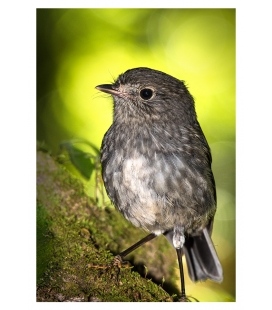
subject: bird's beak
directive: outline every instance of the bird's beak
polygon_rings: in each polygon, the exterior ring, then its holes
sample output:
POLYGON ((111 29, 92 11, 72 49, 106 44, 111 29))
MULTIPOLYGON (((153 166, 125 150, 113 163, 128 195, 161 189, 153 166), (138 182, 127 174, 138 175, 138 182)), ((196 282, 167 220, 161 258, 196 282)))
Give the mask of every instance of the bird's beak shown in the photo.
POLYGON ((120 92, 115 89, 113 89, 112 84, 101 84, 103 85, 99 85, 95 87, 98 90, 103 92, 108 93, 112 95, 118 95, 116 96, 121 95, 118 93, 120 92))

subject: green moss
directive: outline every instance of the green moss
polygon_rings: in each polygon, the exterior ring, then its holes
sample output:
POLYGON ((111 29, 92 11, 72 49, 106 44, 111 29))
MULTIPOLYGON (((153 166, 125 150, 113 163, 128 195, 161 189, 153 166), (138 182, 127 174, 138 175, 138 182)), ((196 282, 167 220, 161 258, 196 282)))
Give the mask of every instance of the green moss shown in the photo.
MULTIPOLYGON (((83 184, 69 173, 63 166, 59 164, 47 153, 38 150, 37 155, 37 301, 163 301, 173 301, 161 286, 157 285, 147 278, 142 277, 130 268, 122 268, 118 277, 114 269, 107 270, 98 268, 98 264, 109 264, 117 253, 125 249, 143 237, 146 234, 133 227, 115 210, 111 206, 103 209, 97 207, 91 199, 85 195, 83 184)), ((167 267, 159 248, 170 246, 164 244, 164 240, 159 238, 135 251, 133 255, 127 257, 137 264, 144 261, 149 271, 153 269, 153 274, 161 275, 162 279, 166 271, 158 268, 167 267), (154 248, 159 255, 154 256, 154 248)), ((175 256, 166 259, 169 265, 173 264, 175 256)))

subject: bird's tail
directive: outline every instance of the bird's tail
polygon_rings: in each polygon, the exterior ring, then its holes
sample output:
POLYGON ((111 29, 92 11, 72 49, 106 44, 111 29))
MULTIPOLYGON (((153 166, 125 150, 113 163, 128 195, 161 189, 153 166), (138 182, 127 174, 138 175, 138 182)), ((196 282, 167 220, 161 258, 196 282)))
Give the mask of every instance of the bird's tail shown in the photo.
POLYGON ((186 239, 183 249, 186 259, 189 275, 192 281, 204 281, 208 279, 218 282, 222 282, 223 278, 223 270, 212 241, 209 232, 207 228, 205 228, 200 236, 188 237, 186 239))

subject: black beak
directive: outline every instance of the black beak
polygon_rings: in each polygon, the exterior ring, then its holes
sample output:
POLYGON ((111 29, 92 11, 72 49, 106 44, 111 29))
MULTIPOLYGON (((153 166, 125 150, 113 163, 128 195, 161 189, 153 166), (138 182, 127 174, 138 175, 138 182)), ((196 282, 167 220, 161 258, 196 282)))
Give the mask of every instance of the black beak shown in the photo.
POLYGON ((95 87, 98 90, 103 92, 108 93, 112 95, 117 95, 118 97, 119 93, 117 90, 113 89, 113 88, 112 84, 101 84, 103 85, 99 85, 95 87))

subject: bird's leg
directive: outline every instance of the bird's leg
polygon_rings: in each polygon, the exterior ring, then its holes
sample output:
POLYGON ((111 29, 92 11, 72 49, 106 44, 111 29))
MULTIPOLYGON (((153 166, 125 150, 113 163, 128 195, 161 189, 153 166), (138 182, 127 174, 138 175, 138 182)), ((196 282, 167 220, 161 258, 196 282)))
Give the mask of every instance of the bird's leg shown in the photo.
POLYGON ((119 254, 120 257, 122 258, 126 256, 133 251, 142 245, 151 240, 155 238, 157 235, 153 233, 151 233, 127 249, 119 254))
POLYGON ((136 249, 147 242, 153 239, 157 236, 153 233, 151 233, 124 251, 120 253, 118 254, 120 255, 115 256, 114 259, 111 264, 116 268, 116 273, 117 271, 116 277, 117 281, 120 271, 120 270, 123 265, 127 265, 127 262, 122 260, 124 259, 123 258, 136 249))
POLYGON ((117 274, 116 278, 118 279, 118 276, 120 272, 121 267, 125 265, 126 267, 127 263, 126 261, 123 261, 123 258, 136 249, 147 242, 155 238, 157 235, 153 233, 151 233, 124 251, 115 256, 113 260, 110 264, 106 265, 104 265, 104 268, 102 266, 102 265, 89 264, 87 267, 93 267, 102 268, 107 270, 114 268, 116 269, 117 274))
POLYGON ((184 274, 182 258, 182 248, 185 242, 184 229, 184 227, 180 225, 178 225, 174 227, 173 234, 173 244, 176 249, 178 260, 180 272, 181 288, 181 296, 180 301, 185 302, 189 301, 190 300, 186 297, 185 288, 184 274))
POLYGON ((186 296, 185 289, 184 273, 183 269, 182 256, 182 249, 180 248, 178 249, 176 249, 177 254, 178 258, 179 267, 180 271, 181 289, 181 296, 180 301, 188 301, 186 296))

